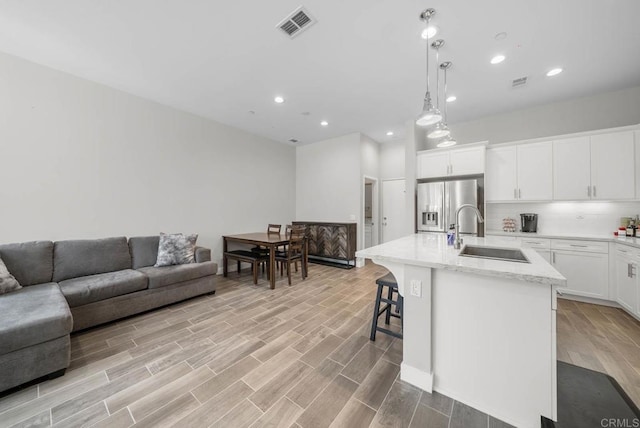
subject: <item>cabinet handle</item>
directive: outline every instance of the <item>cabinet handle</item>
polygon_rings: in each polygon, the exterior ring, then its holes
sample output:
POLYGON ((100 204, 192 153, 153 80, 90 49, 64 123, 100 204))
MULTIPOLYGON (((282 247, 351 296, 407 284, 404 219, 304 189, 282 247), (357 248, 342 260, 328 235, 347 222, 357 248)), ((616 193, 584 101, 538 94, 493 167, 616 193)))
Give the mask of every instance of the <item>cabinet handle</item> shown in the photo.
POLYGON ((570 245, 571 247, 575 247, 586 248, 589 246, 587 245, 571 244, 570 245))
POLYGON ((593 189, 593 197, 594 197, 598 196, 596 194, 596 187, 594 184, 593 189))
POLYGON ((587 190, 588 197, 591 197, 591 186, 589 186, 588 185, 587 190))
POLYGON ((629 279, 631 276, 631 265, 629 262, 627 265, 627 275, 629 279))
POLYGON ((550 253, 552 254, 552 264, 555 264, 556 261, 555 252, 550 253))
POLYGON ((518 189, 518 199, 521 199, 521 189, 518 189))

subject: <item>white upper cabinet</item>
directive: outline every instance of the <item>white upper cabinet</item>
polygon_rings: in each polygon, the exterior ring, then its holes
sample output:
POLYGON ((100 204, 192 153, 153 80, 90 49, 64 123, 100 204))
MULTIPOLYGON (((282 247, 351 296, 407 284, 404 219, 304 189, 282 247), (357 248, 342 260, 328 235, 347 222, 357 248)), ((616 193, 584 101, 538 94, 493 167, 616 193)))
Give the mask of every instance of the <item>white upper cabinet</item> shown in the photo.
POLYGON ((633 199, 635 197, 634 144, 633 131, 609 134, 595 135, 591 137, 591 184, 592 188, 591 195, 592 199, 611 200, 633 199))
POLYGON ((464 175, 481 174, 485 172, 485 146, 480 147, 462 148, 449 151, 450 157, 450 175, 464 175))
POLYGON ((634 139, 633 132, 622 132, 618 133, 605 134, 553 141, 553 156, 554 200, 616 200, 633 199, 635 195, 635 170, 634 139))
POLYGON ((418 179, 478 174, 484 173, 485 169, 485 147, 483 145, 442 151, 438 150, 421 152, 417 154, 417 168, 416 173, 418 179))
POLYGON ((569 139, 557 140, 553 142, 553 192, 555 200, 587 200, 591 198, 590 164, 591 160, 590 150, 589 137, 579 137, 569 139))
POLYGON ((449 167, 449 152, 437 152, 435 153, 420 153, 417 157, 417 178, 427 178, 448 176, 449 167))
POLYGON ((551 200, 553 196, 552 169, 552 142, 544 142, 542 143, 529 144, 517 146, 517 165, 518 187, 518 199, 534 201, 551 200))
POLYGON ((525 144, 514 146, 491 148, 487 150, 486 197, 486 201, 543 201, 552 199, 552 142, 544 142, 543 143, 525 144))
POLYGON ((517 158, 515 145, 506 147, 489 148, 486 153, 487 163, 487 171, 485 175, 485 199, 488 201, 512 201, 517 199, 517 158))

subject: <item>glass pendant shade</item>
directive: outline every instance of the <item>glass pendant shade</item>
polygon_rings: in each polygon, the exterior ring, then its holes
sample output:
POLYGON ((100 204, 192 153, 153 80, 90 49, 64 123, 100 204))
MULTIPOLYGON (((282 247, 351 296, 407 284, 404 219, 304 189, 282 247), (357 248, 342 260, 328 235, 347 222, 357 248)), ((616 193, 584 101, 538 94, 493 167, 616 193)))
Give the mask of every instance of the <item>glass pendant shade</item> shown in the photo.
POLYGON ((442 138, 450 135, 450 131, 446 124, 443 122, 439 122, 434 129, 427 133, 428 138, 435 139, 442 138))
POLYGON ((457 144, 457 141, 454 139, 449 135, 437 144, 437 147, 441 148, 442 147, 449 147, 457 144))
POLYGON ((416 125, 423 127, 430 126, 435 124, 441 122, 442 118, 442 114, 438 109, 434 107, 431 101, 430 93, 428 91, 425 95, 423 110, 418 117, 416 121, 416 125))

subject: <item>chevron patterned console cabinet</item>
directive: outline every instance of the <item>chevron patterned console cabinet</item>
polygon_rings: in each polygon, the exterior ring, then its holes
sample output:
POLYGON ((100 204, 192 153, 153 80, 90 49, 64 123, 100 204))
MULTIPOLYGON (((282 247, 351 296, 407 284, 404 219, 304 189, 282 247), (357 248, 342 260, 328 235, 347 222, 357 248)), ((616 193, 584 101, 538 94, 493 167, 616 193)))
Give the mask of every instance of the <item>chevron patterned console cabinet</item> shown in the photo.
POLYGON ((332 261, 340 263, 346 263, 350 265, 355 265, 355 256, 357 241, 357 223, 314 222, 296 221, 292 225, 302 225, 306 226, 309 243, 309 255, 310 259, 316 259, 332 261))

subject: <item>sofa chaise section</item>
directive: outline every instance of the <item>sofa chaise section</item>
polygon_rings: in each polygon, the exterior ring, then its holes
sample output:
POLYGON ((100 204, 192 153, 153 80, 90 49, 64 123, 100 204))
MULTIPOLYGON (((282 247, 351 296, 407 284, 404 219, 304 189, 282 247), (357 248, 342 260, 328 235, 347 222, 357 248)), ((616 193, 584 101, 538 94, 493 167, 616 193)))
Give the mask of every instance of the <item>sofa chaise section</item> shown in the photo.
POLYGON ((69 365, 70 359, 70 335, 73 322, 68 305, 58 285, 52 281, 53 242, 48 241, 0 245, 0 256, 23 288, 19 290, 0 296, 0 391, 6 390, 42 376, 62 374, 69 365))

